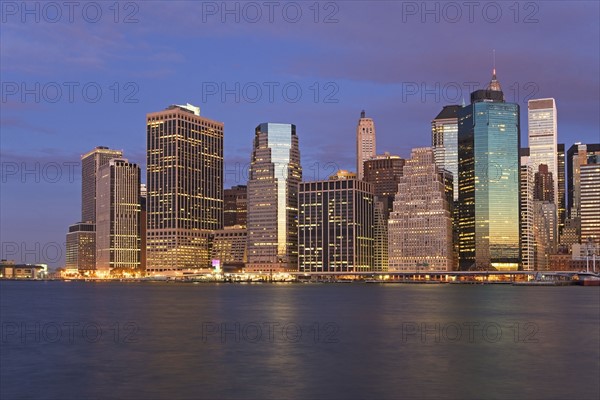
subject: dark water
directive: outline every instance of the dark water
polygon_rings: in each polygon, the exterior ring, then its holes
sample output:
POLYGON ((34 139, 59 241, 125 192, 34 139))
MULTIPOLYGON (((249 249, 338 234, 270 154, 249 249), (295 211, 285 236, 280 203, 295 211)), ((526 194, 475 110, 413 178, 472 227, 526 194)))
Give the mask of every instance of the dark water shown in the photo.
POLYGON ((0 399, 5 400, 17 398, 88 399, 101 398, 164 399, 202 398, 297 399, 376 399, 425 398, 470 399, 598 399, 600 395, 600 289, 591 287, 526 287, 451 285, 389 285, 351 284, 322 285, 282 284, 233 285, 223 284, 2 282, 0 286, 2 334, 1 349, 0 399))

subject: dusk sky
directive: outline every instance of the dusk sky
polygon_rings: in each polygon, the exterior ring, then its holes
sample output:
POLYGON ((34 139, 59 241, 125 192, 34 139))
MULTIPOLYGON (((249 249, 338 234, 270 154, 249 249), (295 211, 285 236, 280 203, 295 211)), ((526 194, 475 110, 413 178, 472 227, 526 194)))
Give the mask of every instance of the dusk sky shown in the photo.
POLYGON ((297 125, 305 179, 325 178, 337 168, 355 169, 355 128, 362 109, 375 120, 378 153, 388 152, 408 158, 411 148, 431 145, 431 121, 444 105, 468 102, 470 89, 485 87, 491 78, 494 49, 496 70, 507 101, 520 103, 522 147, 527 145, 527 99, 555 97, 558 111, 558 140, 568 148, 575 142, 600 142, 600 7, 598 1, 476 2, 471 10, 462 3, 428 2, 428 15, 422 2, 378 1, 297 2, 273 2, 272 10, 263 2, 142 1, 135 2, 83 2, 71 12, 61 1, 54 8, 38 2, 26 3, 33 13, 27 15, 21 2, 2 2, 0 71, 2 76, 0 230, 3 258, 58 267, 64 265, 64 242, 68 226, 81 218, 80 155, 100 145, 123 150, 125 156, 145 169, 146 136, 145 115, 176 103, 200 106, 202 115, 225 123, 225 185, 245 184, 255 126, 263 122, 285 122, 297 125), (73 177, 67 163, 75 163, 73 177))

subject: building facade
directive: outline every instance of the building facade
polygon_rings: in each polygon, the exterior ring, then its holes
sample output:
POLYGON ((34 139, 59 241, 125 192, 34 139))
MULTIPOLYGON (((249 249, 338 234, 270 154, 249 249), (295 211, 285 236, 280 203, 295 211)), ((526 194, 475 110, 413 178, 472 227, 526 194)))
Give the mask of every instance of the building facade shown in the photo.
POLYGON ((96 182, 99 169, 108 163, 111 159, 124 157, 122 150, 114 150, 104 146, 99 146, 89 152, 81 156, 82 176, 82 186, 81 191, 82 197, 82 214, 81 221, 95 223, 96 219, 95 215, 96 209, 96 182))
POLYGON ((385 218, 387 219, 393 207, 393 202, 398 189, 398 184, 403 174, 403 170, 406 160, 396 155, 386 154, 375 156, 368 160, 364 161, 363 180, 374 184, 374 194, 378 197, 379 201, 383 202, 385 207, 385 218))
POLYGON ((530 153, 530 162, 534 171, 537 171, 540 164, 546 164, 548 172, 553 178, 552 189, 553 198, 550 201, 557 205, 559 204, 558 192, 558 166, 557 117, 556 101, 552 98, 546 98, 544 99, 532 99, 528 101, 528 138, 530 153))
POLYGON ((247 221, 247 186, 243 185, 237 185, 224 190, 224 226, 227 227, 239 226, 246 227, 247 221))
POLYGON ((147 114, 147 273, 178 273, 184 270, 210 268, 210 236, 213 231, 223 228, 223 140, 224 124, 201 116, 199 108, 188 104, 184 106, 174 105, 162 111, 147 114))
POLYGON ((521 246, 521 258, 522 270, 529 271, 535 270, 535 247, 534 224, 534 174, 532 168, 529 164, 529 156, 522 156, 521 159, 520 169, 521 173, 520 182, 520 224, 521 246))
POLYGON ((557 205, 558 211, 559 239, 562 233, 567 215, 566 210, 566 199, 565 192, 566 194, 565 165, 565 145, 560 143, 557 146, 557 159, 558 173, 557 177, 558 185, 558 203, 557 205))
POLYGON ((452 215, 451 198, 447 195, 445 176, 435 163, 432 148, 418 148, 412 150, 411 159, 407 160, 402 177, 398 186, 398 193, 394 202, 394 207, 388 223, 388 237, 389 271, 453 271, 452 215))
POLYGON ((299 272, 356 272, 373 270, 374 260, 374 188, 372 184, 359 180, 352 176, 348 177, 341 172, 326 181, 301 182, 299 188, 299 218, 298 222, 299 272))
POLYGON ((141 270, 141 237, 140 216, 141 212, 140 199, 140 167, 136 164, 130 163, 125 159, 113 159, 99 169, 97 181, 96 222, 96 274, 102 275, 115 274, 139 274, 141 270))
POLYGON ((540 201, 548 201, 554 203, 555 195, 554 188, 555 190, 554 177, 548 168, 548 165, 544 164, 539 164, 537 168, 538 168, 534 175, 534 199, 540 201))
POLYGON ((600 245, 600 155, 589 157, 587 164, 580 167, 580 207, 581 243, 592 243, 597 246, 600 245))
POLYGON ((519 104, 504 102, 504 96, 494 70, 492 80, 487 89, 474 91, 471 95, 471 104, 460 109, 458 113, 459 123, 459 255, 461 270, 481 269, 518 270, 520 260, 519 197, 520 161, 519 157, 520 141, 519 104))
POLYGON ((432 122, 432 147, 434 154, 436 165, 441 168, 453 174, 454 193, 454 197, 453 201, 458 201, 458 110, 462 107, 458 105, 449 105, 444 107, 432 122))
POLYGON ((223 270, 228 270, 241 271, 244 267, 247 261, 247 234, 246 229, 240 226, 231 226, 214 232, 213 237, 211 257, 214 266, 216 259, 223 270))
POLYGON ((357 175, 359 180, 362 180, 364 176, 364 161, 368 160, 376 155, 376 136, 374 122, 372 118, 367 118, 364 110, 363 110, 357 126, 356 139, 357 167, 357 175))
POLYGON ((248 262, 245 269, 250 272, 280 272, 298 269, 297 227, 298 209, 298 185, 302 178, 299 145, 295 124, 264 123, 256 126, 247 191, 248 212, 247 217, 248 245, 248 262))
POLYGON ((70 226, 66 238, 65 268, 72 271, 76 270, 83 274, 92 274, 96 267, 96 235, 94 223, 88 223, 80 222, 70 226))

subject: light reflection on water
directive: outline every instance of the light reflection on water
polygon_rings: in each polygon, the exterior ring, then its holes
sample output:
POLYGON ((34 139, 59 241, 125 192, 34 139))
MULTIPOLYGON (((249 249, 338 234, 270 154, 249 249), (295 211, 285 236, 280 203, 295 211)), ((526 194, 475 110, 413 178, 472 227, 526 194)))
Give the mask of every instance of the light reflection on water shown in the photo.
POLYGON ((526 287, 462 285, 380 285, 358 284, 317 285, 285 284, 232 285, 225 284, 2 282, 0 286, 0 314, 2 325, 0 398, 4 399, 21 398, 124 398, 147 399, 211 398, 507 398, 597 399, 600 392, 600 293, 597 288, 567 287, 526 287), (66 327, 56 335, 55 327, 63 325, 77 323, 72 339, 66 327), (479 324, 470 340, 466 324, 479 324), (480 330, 487 326, 487 336, 480 330))

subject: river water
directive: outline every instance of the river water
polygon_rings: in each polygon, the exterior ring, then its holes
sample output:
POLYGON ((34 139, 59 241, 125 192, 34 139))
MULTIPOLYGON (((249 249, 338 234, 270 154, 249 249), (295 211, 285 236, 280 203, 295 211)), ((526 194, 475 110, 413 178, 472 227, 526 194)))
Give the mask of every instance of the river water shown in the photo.
POLYGON ((5 400, 21 398, 58 399, 185 399, 189 398, 246 399, 596 399, 600 397, 600 290, 596 287, 520 287, 501 285, 428 285, 347 283, 329 284, 239 284, 45 282, 0 282, 0 316, 2 329, 0 375, 0 398, 5 400))

